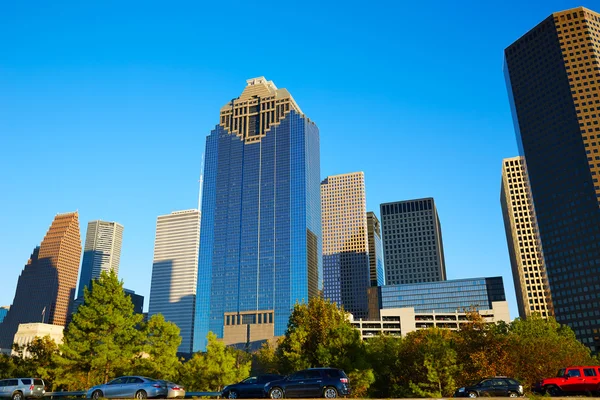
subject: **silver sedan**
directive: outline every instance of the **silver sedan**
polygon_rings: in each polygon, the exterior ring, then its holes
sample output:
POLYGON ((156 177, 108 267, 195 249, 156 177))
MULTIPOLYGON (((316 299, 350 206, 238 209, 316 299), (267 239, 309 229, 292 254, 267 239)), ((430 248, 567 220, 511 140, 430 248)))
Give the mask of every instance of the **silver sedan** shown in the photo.
POLYGON ((86 398, 97 400, 101 398, 131 398, 142 399, 156 397, 165 397, 167 394, 167 387, 164 381, 158 381, 150 378, 138 376, 124 376, 115 379, 105 384, 95 386, 89 389, 86 394, 86 398))

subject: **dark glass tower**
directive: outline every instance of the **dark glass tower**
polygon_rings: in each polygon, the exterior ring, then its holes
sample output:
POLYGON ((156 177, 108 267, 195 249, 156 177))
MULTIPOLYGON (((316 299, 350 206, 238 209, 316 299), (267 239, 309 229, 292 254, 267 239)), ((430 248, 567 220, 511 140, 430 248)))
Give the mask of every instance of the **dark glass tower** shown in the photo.
POLYGON ((284 334, 293 305, 319 295, 322 288, 319 132, 317 126, 305 116, 286 89, 277 89, 273 83, 261 77, 249 80, 243 93, 222 108, 219 123, 207 138, 205 157, 197 295, 194 331, 194 351, 205 349, 207 332, 212 331, 228 345, 251 345, 284 334))
MULTIPOLYGON (((525 157, 544 255, 556 320, 572 327, 578 339, 595 352, 599 350, 600 342, 600 212, 599 208, 600 186, 598 182, 600 165, 600 15, 585 8, 580 7, 551 15, 519 39, 505 50, 505 74, 520 154, 525 157)), ((513 188, 510 194, 518 195, 525 189, 513 188)), ((538 289, 543 289, 541 283, 536 283, 538 289)), ((532 238, 533 233, 523 233, 532 238)))

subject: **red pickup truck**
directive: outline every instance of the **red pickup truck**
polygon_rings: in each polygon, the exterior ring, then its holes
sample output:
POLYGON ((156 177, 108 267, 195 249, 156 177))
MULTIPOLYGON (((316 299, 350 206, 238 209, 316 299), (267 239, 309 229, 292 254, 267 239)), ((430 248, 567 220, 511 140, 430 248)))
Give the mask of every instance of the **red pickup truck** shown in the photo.
POLYGON ((556 377, 544 379, 537 384, 535 390, 543 393, 547 393, 553 396, 565 394, 587 393, 600 392, 600 366, 573 366, 559 370, 556 377))

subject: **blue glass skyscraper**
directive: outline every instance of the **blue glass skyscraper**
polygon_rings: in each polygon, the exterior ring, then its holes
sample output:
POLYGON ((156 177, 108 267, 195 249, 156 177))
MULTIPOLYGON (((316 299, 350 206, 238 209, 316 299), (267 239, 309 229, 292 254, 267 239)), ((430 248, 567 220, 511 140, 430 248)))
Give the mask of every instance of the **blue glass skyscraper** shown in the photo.
POLYGON ((198 276, 193 351, 205 350, 207 333, 211 331, 227 345, 251 345, 284 334, 293 305, 319 295, 322 288, 319 132, 317 126, 305 116, 286 89, 277 89, 273 83, 262 77, 248 80, 243 93, 222 108, 219 123, 207 138, 205 158, 198 276))

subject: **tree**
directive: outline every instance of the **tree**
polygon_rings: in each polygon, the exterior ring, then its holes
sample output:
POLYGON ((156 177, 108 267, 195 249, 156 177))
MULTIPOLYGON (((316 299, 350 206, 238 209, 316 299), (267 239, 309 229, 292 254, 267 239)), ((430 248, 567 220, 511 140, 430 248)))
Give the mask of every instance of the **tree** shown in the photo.
POLYGON ((454 333, 452 331, 435 328, 414 332, 408 335, 407 340, 412 341, 414 349, 422 356, 422 360, 420 360, 414 364, 415 376, 420 378, 416 382, 411 381, 409 385, 411 389, 417 396, 426 397, 433 397, 437 398, 442 397, 451 396, 456 387, 455 380, 459 371, 457 364, 457 354, 453 346, 454 333))
POLYGON ((134 356, 140 351, 141 335, 137 328, 142 319, 141 315, 133 313, 133 305, 129 297, 124 294, 122 282, 119 281, 113 270, 109 273, 103 272, 98 280, 93 281, 91 290, 85 290, 83 303, 72 317, 72 321, 67 327, 64 334, 63 343, 60 347, 60 354, 55 357, 58 367, 59 383, 71 390, 85 389, 96 384, 105 382, 129 369, 134 356))
POLYGON ((181 341, 180 330, 174 323, 165 321, 163 314, 154 314, 142 329, 143 344, 134 364, 134 369, 137 374, 169 380, 177 380, 181 364, 177 356, 177 351, 181 341))
POLYGON ((251 361, 249 355, 239 350, 227 346, 223 343, 219 341, 214 333, 210 332, 207 337, 208 342, 205 353, 195 353, 192 358, 183 365, 183 369, 181 377, 182 382, 188 390, 209 391, 221 391, 225 385, 239 382, 249 376, 251 361))
POLYGON ((367 358, 370 365, 372 366, 375 380, 369 389, 369 393, 371 397, 380 398, 405 398, 411 396, 412 392, 409 388, 409 381, 414 378, 413 373, 413 366, 416 361, 415 356, 410 347, 411 343, 399 336, 380 335, 369 339, 366 343, 367 358))
POLYGON ((374 375, 367 361, 365 347, 359 332, 350 324, 347 314, 335 304, 320 297, 314 297, 304 304, 296 304, 289 319, 287 331, 276 352, 281 372, 290 372, 306 368, 328 366, 343 369, 353 381, 361 385, 356 387, 355 395, 360 391, 365 392, 374 380, 374 375))
POLYGON ((55 341, 48 336, 34 338, 33 341, 26 346, 26 360, 28 364, 32 366, 33 373, 26 375, 21 374, 21 376, 36 376, 43 379, 49 391, 53 391, 54 382, 56 379, 56 367, 55 358, 58 354, 59 348, 55 341))
POLYGON ((253 353, 252 364, 252 375, 271 374, 279 374, 280 370, 279 359, 278 361, 276 350, 278 346, 279 340, 277 342, 269 341, 264 342, 260 349, 259 349, 253 353))

